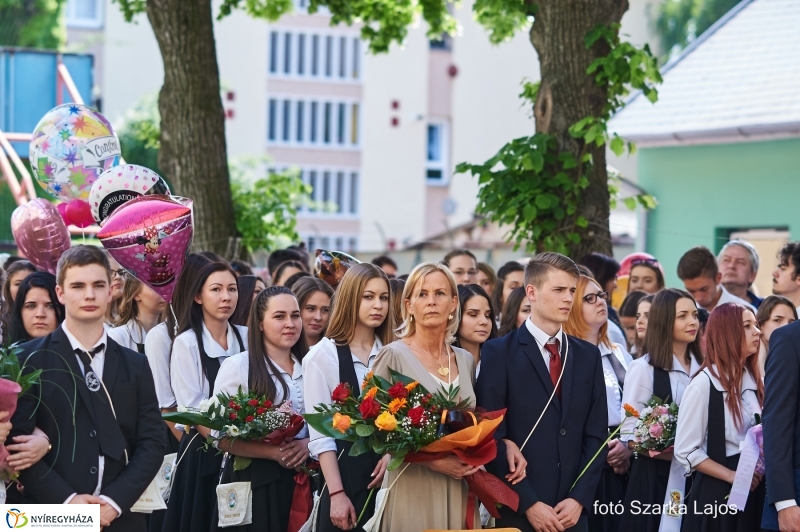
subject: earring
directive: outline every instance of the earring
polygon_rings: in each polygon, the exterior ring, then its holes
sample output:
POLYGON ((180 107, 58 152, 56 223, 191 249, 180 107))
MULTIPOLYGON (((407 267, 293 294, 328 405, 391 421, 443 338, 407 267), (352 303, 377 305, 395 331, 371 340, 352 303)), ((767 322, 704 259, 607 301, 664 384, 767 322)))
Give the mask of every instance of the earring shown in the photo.
POLYGON ((453 315, 451 313, 448 318, 449 322, 450 321, 453 319, 453 315))
POLYGON ((411 314, 410 317, 409 321, 412 322, 413 322, 413 314, 411 314))

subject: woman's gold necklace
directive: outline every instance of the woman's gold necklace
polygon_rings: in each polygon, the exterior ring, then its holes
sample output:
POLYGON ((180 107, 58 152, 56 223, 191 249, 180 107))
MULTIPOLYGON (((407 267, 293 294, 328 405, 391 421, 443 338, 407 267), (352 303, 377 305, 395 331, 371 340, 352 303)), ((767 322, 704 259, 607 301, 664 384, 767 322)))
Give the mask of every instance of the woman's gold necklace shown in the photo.
POLYGON ((448 367, 444 367, 440 360, 442 355, 438 358, 430 353, 429 351, 424 350, 420 347, 412 340, 412 344, 420 351, 428 355, 435 360, 439 367, 437 371, 442 377, 447 377, 450 372, 450 360, 449 353, 447 353, 448 361, 448 367))

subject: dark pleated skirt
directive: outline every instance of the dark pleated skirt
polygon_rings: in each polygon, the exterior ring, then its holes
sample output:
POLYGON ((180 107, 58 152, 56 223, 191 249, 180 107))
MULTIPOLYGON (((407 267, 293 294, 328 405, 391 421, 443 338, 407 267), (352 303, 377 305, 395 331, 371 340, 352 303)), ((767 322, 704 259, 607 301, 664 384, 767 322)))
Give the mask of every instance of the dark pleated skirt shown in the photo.
POLYGON ((250 482, 253 497, 252 502, 252 524, 248 525, 220 528, 218 524, 218 508, 215 496, 212 520, 212 531, 217 532, 287 532, 295 485, 294 478, 297 471, 281 467, 276 461, 265 459, 253 459, 248 467, 240 471, 233 471, 233 457, 229 456, 225 463, 220 484, 236 482, 250 482))
MULTIPOLYGON (((595 494, 595 500, 598 504, 605 505, 616 505, 621 503, 624 499, 628 483, 629 475, 625 474, 621 475, 615 474, 613 468, 606 463, 603 467, 599 484, 595 494)), ((593 510, 594 506, 588 513, 588 523, 590 532, 619 532, 620 528, 621 515, 616 514, 612 511, 595 514, 593 510)))
MULTIPOLYGON (((756 532, 761 530, 761 521, 765 495, 765 478, 755 490, 749 494, 744 512, 716 516, 703 514, 707 504, 718 508, 727 503, 726 497, 730 492, 732 486, 726 482, 706 475, 702 473, 696 473, 691 492, 686 496, 687 514, 683 516, 681 532, 756 532)), ((735 471, 738 465, 740 455, 726 457, 726 467, 735 471)))
MULTIPOLYGON (((380 459, 378 455, 372 452, 365 453, 358 456, 352 456, 348 454, 352 444, 349 442, 337 441, 337 456, 341 455, 338 461, 343 487, 354 508, 357 518, 369 499, 367 507, 359 523, 361 525, 370 519, 374 513, 375 505, 375 494, 370 497, 370 491, 367 487, 373 479, 371 475, 380 459)), ((330 516, 330 500, 329 491, 327 487, 321 495, 317 519, 317 532, 337 532, 342 531, 332 523, 330 516)), ((362 526, 358 526, 353 531, 358 532, 363 532, 362 526)))
POLYGON ((222 461, 222 457, 214 447, 204 451, 204 439, 200 434, 192 440, 197 431, 193 429, 182 438, 178 452, 178 457, 183 456, 176 470, 171 492, 163 522, 162 532, 207 532, 211 530, 213 513, 216 507, 216 492, 222 461))
POLYGON ((661 513, 644 514, 645 504, 654 504, 663 505, 668 483, 670 462, 639 455, 633 460, 623 505, 624 511, 619 522, 619 531, 658 532, 661 519, 661 513), (630 510, 637 508, 640 510, 637 515, 630 510))

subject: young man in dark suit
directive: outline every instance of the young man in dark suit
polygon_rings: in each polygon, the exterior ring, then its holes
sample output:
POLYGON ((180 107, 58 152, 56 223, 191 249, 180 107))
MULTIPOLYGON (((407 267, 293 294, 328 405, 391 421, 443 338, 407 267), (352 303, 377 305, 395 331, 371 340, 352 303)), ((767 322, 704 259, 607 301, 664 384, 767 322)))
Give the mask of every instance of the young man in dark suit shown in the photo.
POLYGON ((16 435, 31 434, 36 426, 46 433, 53 448, 40 462, 21 472, 20 481, 24 485, 23 502, 45 504, 100 504, 101 525, 109 532, 138 532, 147 530, 144 514, 129 511, 156 475, 163 458, 164 441, 160 414, 152 375, 145 356, 120 346, 106 335, 104 324, 106 311, 111 299, 109 262, 102 250, 93 246, 76 246, 65 252, 58 262, 56 294, 67 311, 63 324, 48 336, 23 344, 26 370, 43 369, 42 381, 21 397, 12 419, 13 428, 8 441, 16 435))
POLYGON ((800 532, 800 461, 800 320, 774 330, 769 341, 769 353, 766 360, 763 414, 763 430, 767 493, 763 515, 762 528, 787 532, 800 532))
POLYGON ((500 509, 501 517, 498 526, 519 528, 525 532, 588 531, 586 511, 591 507, 607 451, 603 443, 607 436, 607 407, 600 352, 596 346, 565 334, 561 326, 566 322, 573 304, 579 272, 574 262, 563 255, 548 252, 535 255, 525 269, 525 285, 527 297, 531 303, 531 315, 519 329, 503 337, 485 342, 481 352, 481 370, 476 387, 477 405, 488 410, 507 409, 504 421, 495 434, 498 444, 498 457, 486 467, 502 479, 509 473, 503 439, 511 440, 522 449, 528 463, 526 478, 511 487, 519 494, 519 507, 517 513, 505 507, 500 509), (577 478, 598 450, 602 450, 580 479, 577 478), (541 420, 532 435, 532 429, 543 412, 541 420))

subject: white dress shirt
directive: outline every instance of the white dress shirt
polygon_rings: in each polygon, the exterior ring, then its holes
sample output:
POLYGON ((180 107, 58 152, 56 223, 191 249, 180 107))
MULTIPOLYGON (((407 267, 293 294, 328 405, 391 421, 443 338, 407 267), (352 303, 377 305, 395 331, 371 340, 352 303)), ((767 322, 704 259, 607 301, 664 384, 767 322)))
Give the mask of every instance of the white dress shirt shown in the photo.
MULTIPOLYGON (((545 365, 545 367, 549 369, 550 359, 550 354, 544 347, 551 337, 539 328, 529 318, 525 320, 525 324, 528 330, 535 339, 543 358, 545 365)), ((558 331, 554 336, 558 341, 559 348, 561 353, 564 354, 564 336, 561 326, 558 331)))
MULTIPOLYGON (((176 397, 177 405, 189 408, 198 408, 201 402, 209 397, 211 391, 204 373, 196 335, 193 331, 189 330, 176 337, 173 345, 170 366, 170 373, 172 388, 176 397)), ((228 324, 227 341, 228 346, 225 350, 215 341, 203 323, 203 342, 206 355, 211 358, 219 358, 221 363, 228 357, 243 351, 233 331, 232 325, 228 324)), ((239 332, 245 349, 247 344, 247 327, 235 325, 239 332)))
MULTIPOLYGON (((331 394, 339 383, 339 362, 335 342, 329 338, 322 338, 309 352, 303 359, 303 371, 305 382, 305 392, 306 396, 305 409, 306 413, 315 413, 314 406, 321 404, 331 405, 331 394)), ((336 444, 334 439, 323 435, 309 427, 310 437, 309 450, 311 457, 317 459, 321 453, 329 451, 336 452, 336 444)), ((356 355, 351 355, 357 379, 360 384, 374 364, 378 352, 383 346, 380 340, 376 337, 368 357, 368 362, 366 366, 356 355)), ((360 389, 353 392, 359 394, 360 389)))
POLYGON ((145 344, 147 333, 141 325, 134 320, 131 320, 121 326, 112 328, 107 331, 107 335, 120 345, 139 353, 138 344, 145 344))
MULTIPOLYGON (((644 356, 631 362, 627 370, 623 395, 623 404, 629 404, 640 411, 654 394, 653 388, 654 384, 654 369, 649 363, 649 355, 644 356)), ((694 356, 690 356, 691 360, 690 371, 686 372, 678 359, 673 354, 673 368, 668 371, 670 383, 672 401, 680 406, 685 391, 693 375, 699 371, 700 367, 694 356)), ((628 441, 633 439, 633 433, 637 420, 632 417, 626 417, 623 422, 620 432, 620 440, 628 441)))
POLYGON ((170 374, 170 361, 172 345, 172 340, 170 339, 166 323, 161 323, 149 331, 145 339, 145 352, 153 376, 159 407, 163 409, 177 407, 175 395, 172 388, 170 374))
MULTIPOLYGON (((93 346, 87 348, 68 330, 66 320, 61 326, 69 341, 74 352, 77 348, 88 353, 101 344, 105 347, 92 356, 91 368, 102 381, 105 357, 105 352, 108 342, 107 333, 105 327, 102 335, 93 346)), ((105 463, 104 456, 100 453, 98 461, 98 482, 93 495, 98 496, 107 502, 121 515, 122 511, 118 505, 111 499, 104 495, 100 495, 105 463)), ((86 370, 79 356, 75 354, 79 366, 85 376, 86 370)), ((78 493, 73 493, 63 504, 68 504, 78 493)), ((77 386, 85 385, 84 383, 76 382, 77 386)), ((89 393, 100 393, 99 391, 89 393)))
POLYGON ((726 303, 736 303, 743 306, 747 308, 755 313, 756 311, 751 303, 732 294, 724 287, 721 283, 719 286, 722 291, 720 298, 718 301, 716 307, 726 303))
MULTIPOLYGON (((247 350, 226 358, 222 364, 216 379, 213 393, 216 395, 223 392, 232 395, 236 394, 240 386, 245 394, 249 392, 249 354, 247 350)), ((293 410, 299 414, 304 412, 304 399, 303 372, 301 363, 293 357, 293 373, 290 375, 275 363, 275 367, 279 370, 279 376, 275 374, 268 364, 264 361, 276 387, 276 394, 273 404, 278 405, 284 401, 283 390, 281 380, 288 387, 289 395, 288 399, 291 403, 293 410)), ((308 430, 305 426, 294 439, 302 439, 308 437, 308 430)))
POLYGON ((740 405, 743 422, 741 429, 737 429, 735 419, 729 409, 726 392, 717 378, 712 375, 707 367, 700 373, 694 377, 684 392, 676 432, 674 456, 685 469, 687 474, 691 473, 700 463, 709 458, 707 454, 708 406, 711 386, 722 393, 724 402, 725 436, 726 457, 740 453, 740 445, 744 440, 748 429, 756 424, 755 414, 761 414, 761 409, 756 395, 757 387, 753 378, 746 368, 740 386, 740 405))
MULTIPOLYGON (((623 398, 622 391, 623 387, 619 384, 617 376, 613 366, 608 358, 612 356, 618 360, 622 367, 627 370, 629 365, 632 361, 632 357, 619 344, 614 344, 610 346, 601 343, 598 347, 602 357, 602 362, 603 374, 606 390, 608 417, 608 427, 615 427, 621 424, 624 418, 622 402, 623 398)), ((626 373, 626 383, 627 381, 627 371, 626 373)))

